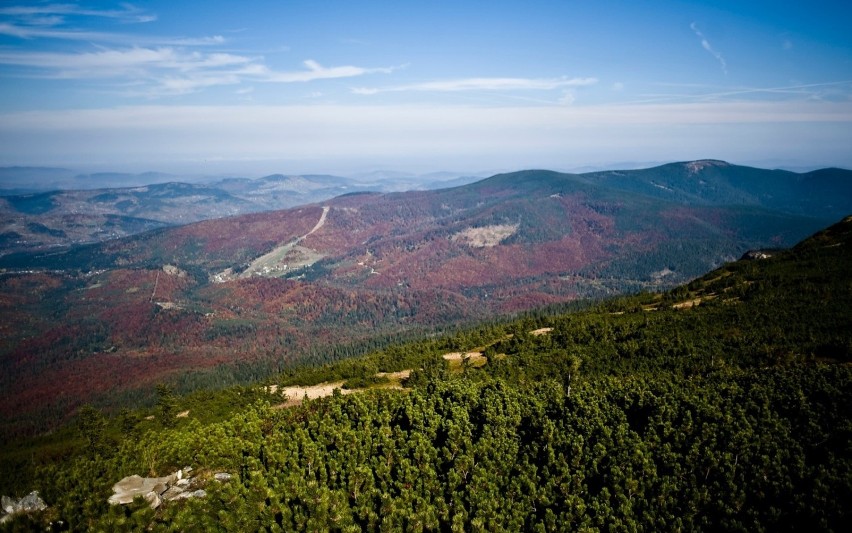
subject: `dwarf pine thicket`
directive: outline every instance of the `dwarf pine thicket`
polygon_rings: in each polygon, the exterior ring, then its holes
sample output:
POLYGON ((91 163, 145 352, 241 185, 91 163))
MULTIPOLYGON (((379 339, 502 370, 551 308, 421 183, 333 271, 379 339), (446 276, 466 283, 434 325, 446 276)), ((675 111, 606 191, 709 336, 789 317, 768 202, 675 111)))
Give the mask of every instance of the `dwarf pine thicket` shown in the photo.
POLYGON ((282 384, 369 377, 373 372, 415 368, 403 391, 375 388, 356 394, 338 394, 281 410, 270 405, 279 400, 257 388, 244 388, 181 399, 163 387, 159 413, 193 407, 210 417, 146 421, 141 411, 110 418, 86 409, 76 438, 60 453, 45 446, 20 467, 17 492, 39 489, 49 509, 14 519, 8 527, 20 530, 59 522, 73 530, 304 530, 381 531, 722 530, 756 531, 847 530, 852 520, 847 503, 852 499, 852 336, 852 275, 849 271, 852 219, 847 220, 771 259, 734 262, 672 292, 614 299, 579 312, 536 316, 443 338, 399 345, 366 357, 282 375, 282 384), (170 503, 152 511, 143 501, 129 506, 108 506, 111 485, 127 474, 161 474, 188 465, 203 474, 224 470, 235 475, 229 482, 207 482, 207 497, 170 503), (447 363, 439 353, 451 349, 481 349, 488 362, 482 367, 447 363), (532 335, 533 330, 547 327, 548 334, 532 335))

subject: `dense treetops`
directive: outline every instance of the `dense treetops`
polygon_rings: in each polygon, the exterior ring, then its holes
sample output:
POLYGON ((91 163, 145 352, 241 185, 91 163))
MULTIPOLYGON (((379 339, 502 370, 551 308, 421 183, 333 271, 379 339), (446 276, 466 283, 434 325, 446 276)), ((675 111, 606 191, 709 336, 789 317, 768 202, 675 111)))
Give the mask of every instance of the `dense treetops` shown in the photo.
POLYGON ((180 398, 161 386, 157 409, 107 418, 92 408, 80 412, 78 428, 30 443, 25 461, 11 448, 4 460, 4 489, 20 495, 38 488, 49 510, 13 520, 7 528, 21 530, 46 526, 75 530, 380 531, 563 531, 628 530, 847 531, 852 523, 848 502, 852 500, 852 334, 852 217, 770 259, 734 262, 666 294, 644 294, 612 300, 573 313, 531 314, 519 320, 464 331, 452 336, 397 345, 368 356, 280 375, 279 385, 369 378, 377 372, 414 369, 403 391, 378 387, 277 409, 282 400, 259 386, 180 398), (188 464, 207 481, 205 498, 169 503, 154 511, 143 503, 112 507, 106 503, 111 485, 127 474, 165 474, 188 464), (444 360, 442 352, 481 350, 486 364, 444 360), (219 470, 235 475, 225 483, 210 479, 219 470), (172 415, 184 408, 201 414, 181 419, 172 415))
POLYGON ((43 250, 35 254, 0 254, 0 305, 5 321, 0 326, 0 436, 18 436, 52 429, 87 401, 108 410, 151 403, 156 383, 169 380, 179 392, 253 383, 306 361, 327 363, 376 350, 398 340, 455 329, 552 304, 674 286, 755 247, 790 245, 827 223, 826 216, 850 202, 839 171, 821 174, 819 192, 800 210, 801 182, 813 177, 697 161, 640 171, 582 175, 532 171, 495 176, 471 185, 446 190, 348 196, 301 208, 207 221, 84 246, 43 250), (768 183, 772 198, 785 198, 775 211, 766 211, 768 183))

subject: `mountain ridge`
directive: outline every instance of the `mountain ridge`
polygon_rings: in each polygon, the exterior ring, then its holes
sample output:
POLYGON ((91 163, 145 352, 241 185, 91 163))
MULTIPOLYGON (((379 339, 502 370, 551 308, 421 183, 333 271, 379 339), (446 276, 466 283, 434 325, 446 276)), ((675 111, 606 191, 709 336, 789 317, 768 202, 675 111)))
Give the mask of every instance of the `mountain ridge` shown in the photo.
MULTIPOLYGON (((152 183, 118 187, 92 187, 23 192, 7 191, 0 198, 0 255, 14 251, 48 249, 102 241, 140 233, 132 223, 113 228, 108 232, 100 231, 101 226, 112 227, 107 217, 117 216, 143 220, 155 224, 147 227, 180 225, 210 219, 289 208, 324 200, 354 191, 391 191, 403 188, 436 188, 442 186, 442 181, 393 180, 384 182, 366 183, 343 177, 321 174, 286 175, 273 174, 257 178, 221 178, 205 181, 179 181, 177 176, 158 173, 148 173, 134 177, 149 175, 159 178, 152 183), (48 228, 48 232, 30 230, 32 224, 48 228)), ((459 177, 455 181, 464 182, 469 178, 459 177)), ((106 177, 115 175, 107 172, 106 177)))
POLYGON ((8 372, 0 385, 8 394, 6 409, 19 410, 28 405, 71 405, 93 394, 102 400, 107 391, 132 395, 158 381, 191 374, 194 383, 228 383, 281 370, 305 360, 344 357, 381 338, 409 335, 488 320, 545 306, 622 293, 663 289, 689 280, 751 249, 788 246, 828 224, 824 220, 749 206, 690 205, 597 185, 577 176, 547 171, 526 171, 519 174, 505 174, 453 189, 347 195, 297 208, 202 221, 94 244, 34 253, 14 253, 0 257, 0 307, 6 317, 0 353, 8 372), (44 384, 64 383, 59 393, 44 384))
MULTIPOLYGON (((852 461, 849 448, 852 372, 850 254, 852 250, 852 216, 848 216, 769 258, 733 261, 669 291, 624 296, 565 312, 544 312, 377 347, 364 356, 311 367, 293 368, 250 386, 178 396, 161 383, 156 405, 117 413, 84 406, 71 427, 0 450, 3 489, 20 495, 37 488, 50 510, 13 518, 18 529, 43 527, 59 518, 73 530, 129 528, 210 529, 275 523, 285 530, 403 528, 416 518, 433 530, 467 525, 513 530, 605 527, 614 523, 646 529, 743 530, 843 529, 849 520, 848 499, 852 461), (129 475, 159 475, 178 470, 206 489, 190 502, 149 500, 117 509, 106 504, 113 484, 129 475), (330 396, 307 400, 307 384, 330 396)), ((252 333, 246 322, 234 322, 226 335, 248 337, 252 333)), ((275 279, 244 280, 259 289, 273 289, 275 279)))
MULTIPOLYGON (((157 223, 162 226, 184 224, 214 218, 293 207, 326 200, 351 192, 367 191, 392 192, 401 184, 361 183, 337 176, 308 174, 302 175, 273 174, 259 178, 226 178, 208 183, 165 182, 133 187, 44 192, 0 197, 0 253, 53 248, 131 235, 146 225, 128 224, 103 233, 98 227, 106 224, 105 216, 115 215, 157 223), (33 227, 50 230, 33 231, 33 227)), ((486 193, 489 187, 516 184, 531 180, 540 181, 546 176, 576 186, 604 187, 617 191, 691 205, 741 205, 765 208, 797 215, 816 216, 826 223, 843 215, 852 201, 852 172, 842 169, 824 169, 803 173, 745 167, 714 160, 671 163, 645 169, 603 171, 575 174, 543 170, 526 170, 500 174, 470 184, 470 178, 426 183, 427 190, 461 190, 469 184, 486 193)))

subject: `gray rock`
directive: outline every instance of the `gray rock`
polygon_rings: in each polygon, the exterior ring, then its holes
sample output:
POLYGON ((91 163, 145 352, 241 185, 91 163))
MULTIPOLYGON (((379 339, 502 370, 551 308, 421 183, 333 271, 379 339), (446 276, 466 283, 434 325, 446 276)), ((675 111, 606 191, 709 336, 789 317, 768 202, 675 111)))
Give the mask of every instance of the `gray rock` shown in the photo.
POLYGON ((3 495, 0 499, 0 503, 4 512, 10 514, 14 512, 16 502, 11 498, 7 496, 3 495))
MULTIPOLYGON (((183 477, 185 473, 192 470, 189 466, 168 476, 156 478, 146 478, 136 475, 126 477, 113 486, 113 494, 107 501, 113 505, 131 503, 135 497, 141 496, 148 502, 152 509, 156 509, 165 501, 207 496, 204 490, 197 490, 193 492, 186 491, 191 485, 192 479, 183 477)), ((225 474, 230 479, 230 474, 225 474)))
POLYGON ((166 501, 170 501, 175 499, 185 492, 185 489, 178 485, 170 487, 166 492, 162 494, 162 499, 166 501))
POLYGON ((113 486, 113 490, 114 494, 107 500, 111 505, 122 504, 130 504, 136 496, 144 496, 150 492, 160 488, 164 492, 175 479, 174 475, 158 478, 143 478, 137 475, 133 475, 124 478, 113 486), (161 483, 164 487, 158 487, 161 483))
POLYGON ((771 258, 775 253, 771 251, 761 250, 748 250, 741 258, 741 260, 763 260, 771 258))
POLYGON ((19 509, 23 512, 32 512, 45 510, 47 507, 43 500, 39 496, 37 491, 33 491, 18 502, 19 509))
POLYGON ((199 498, 206 497, 207 494, 205 490, 201 489, 192 492, 185 492, 181 494, 173 499, 182 499, 199 498))
POLYGON ((162 501, 159 494, 155 491, 151 491, 145 494, 144 498, 149 504, 152 509, 156 509, 161 505, 162 501))
POLYGON ((232 475, 228 473, 217 473, 213 476, 216 480, 221 482, 228 481, 232 478, 232 475))
POLYGON ((3 518, 3 522, 10 520, 12 515, 20 513, 27 513, 45 510, 47 506, 38 494, 38 491, 34 491, 19 500, 5 496, 0 497, 0 503, 4 512, 7 513, 3 518))

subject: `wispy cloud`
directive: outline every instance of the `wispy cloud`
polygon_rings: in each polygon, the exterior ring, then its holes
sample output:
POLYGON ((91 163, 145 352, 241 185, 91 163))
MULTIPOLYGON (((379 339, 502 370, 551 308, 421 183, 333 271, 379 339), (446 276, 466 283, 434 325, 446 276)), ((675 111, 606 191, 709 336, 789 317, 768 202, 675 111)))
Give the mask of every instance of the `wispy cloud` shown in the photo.
POLYGON ((567 106, 571 105, 576 101, 576 97, 571 91, 566 91, 563 95, 559 100, 559 104, 567 106))
POLYGON ((172 46, 205 46, 225 44, 225 38, 219 35, 196 37, 171 37, 121 32, 97 31, 86 29, 86 18, 105 18, 119 24, 144 23, 157 20, 157 16, 130 4, 122 4, 120 9, 87 9, 74 4, 46 4, 34 6, 16 6, 0 7, 0 15, 4 20, 0 21, 0 34, 25 40, 44 39, 124 44, 172 46))
POLYGON ((852 101, 852 80, 841 80, 837 81, 806 84, 798 84, 768 87, 733 87, 725 88, 695 84, 659 84, 668 87, 687 89, 690 92, 672 92, 660 94, 647 94, 642 97, 627 103, 632 104, 694 102, 713 102, 736 101, 743 102, 756 101, 760 102, 775 101, 796 101, 800 102, 817 101, 832 101, 845 102, 852 101))
POLYGON ((18 18, 27 21, 36 21, 48 19, 58 22, 69 16, 111 18, 128 23, 144 23, 158 20, 155 15, 128 3, 121 4, 121 9, 88 9, 75 4, 66 3, 62 4, 22 5, 0 7, 0 15, 18 18))
POLYGON ((437 92, 519 90, 551 90, 559 88, 566 88, 592 85, 599 81, 595 78, 498 78, 469 78, 419 83, 377 88, 358 87, 351 90, 354 94, 369 95, 388 92, 437 92))
POLYGON ((258 75, 258 81, 283 83, 306 82, 324 79, 344 78, 361 76, 367 74, 381 73, 388 74, 400 67, 389 67, 367 68, 352 66, 324 67, 314 60, 307 60, 303 63, 308 70, 288 72, 277 72, 264 68, 258 69, 251 74, 258 75))
POLYGON ((702 47, 719 61, 721 67, 724 74, 727 75, 727 64, 722 54, 715 50, 707 39, 699 29, 696 23, 694 22, 689 26, 700 40, 702 47))
POLYGON ((60 28, 55 24, 48 24, 35 26, 0 22, 0 34, 25 40, 42 39, 50 39, 72 41, 118 43, 126 43, 130 42, 141 45, 208 46, 226 44, 226 39, 220 35, 197 37, 172 37, 151 35, 145 36, 131 34, 60 28))
POLYGON ((13 65, 45 70, 57 78, 79 78, 90 77, 109 78, 134 72, 141 68, 152 68, 181 71, 200 70, 248 64, 254 60, 247 57, 222 53, 203 54, 198 52, 188 52, 169 47, 152 48, 135 47, 126 49, 103 49, 93 52, 78 53, 24 52, 5 51, 0 53, 0 64, 13 65))
POLYGON ((4 76, 63 79, 89 79, 109 82, 117 93, 133 97, 157 97, 188 94, 219 86, 247 83, 297 83, 392 72, 396 67, 324 66, 311 58, 303 62, 304 69, 284 70, 271 67, 261 55, 250 56, 209 50, 214 50, 228 41, 221 35, 194 37, 166 37, 157 35, 93 30, 86 26, 85 18, 98 17, 120 23, 141 23, 156 20, 155 15, 129 4, 113 9, 91 9, 69 4, 15 5, 0 7, 0 35, 29 41, 38 39, 87 43, 84 47, 68 45, 44 51, 34 51, 34 46, 0 47, 0 66, 13 67, 4 71, 4 76))
POLYGON ((0 65, 22 67, 27 71, 17 75, 67 79, 118 79, 135 85, 132 92, 124 92, 130 96, 149 96, 153 97, 186 94, 221 85, 234 85, 244 82, 278 83, 296 83, 327 79, 356 77, 368 74, 393 72, 394 67, 366 68, 352 65, 325 67, 313 60, 304 61, 305 70, 277 71, 265 65, 262 57, 252 57, 227 53, 204 53, 176 47, 137 47, 122 49, 100 48, 95 51, 79 53, 0 51, 0 65))

